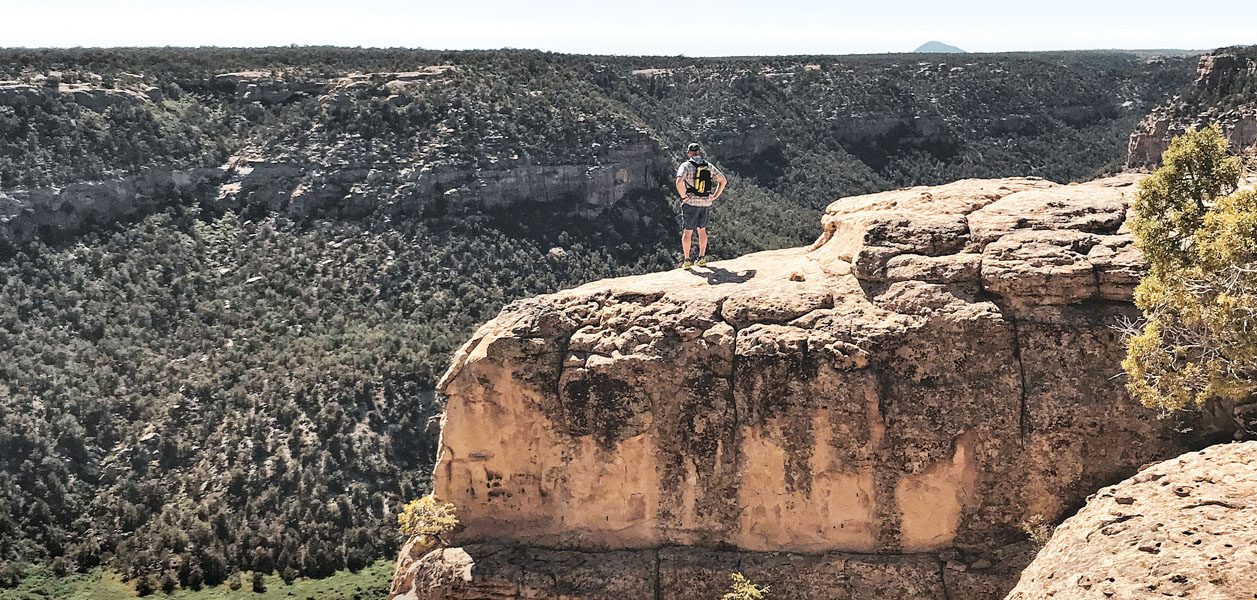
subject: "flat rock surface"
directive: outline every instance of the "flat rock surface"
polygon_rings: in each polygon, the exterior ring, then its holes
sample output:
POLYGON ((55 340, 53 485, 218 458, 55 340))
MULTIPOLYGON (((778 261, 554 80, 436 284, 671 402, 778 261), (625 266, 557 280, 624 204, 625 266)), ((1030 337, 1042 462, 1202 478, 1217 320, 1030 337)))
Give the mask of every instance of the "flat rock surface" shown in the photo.
POLYGON ((1220 600, 1251 600, 1257 597, 1257 441, 1214 446, 1144 468, 1137 475, 1097 493, 1079 513, 1064 522, 1023 574, 1008 600, 1169 597, 1220 600))

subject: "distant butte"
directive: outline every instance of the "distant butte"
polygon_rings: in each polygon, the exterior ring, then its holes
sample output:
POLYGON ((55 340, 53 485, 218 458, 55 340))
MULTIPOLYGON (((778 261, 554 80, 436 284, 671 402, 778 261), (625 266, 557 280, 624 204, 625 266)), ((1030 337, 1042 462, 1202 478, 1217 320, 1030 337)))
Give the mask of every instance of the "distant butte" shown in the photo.
POLYGON ((966 50, 937 41, 929 41, 917 48, 914 52, 919 53, 966 53, 966 50))

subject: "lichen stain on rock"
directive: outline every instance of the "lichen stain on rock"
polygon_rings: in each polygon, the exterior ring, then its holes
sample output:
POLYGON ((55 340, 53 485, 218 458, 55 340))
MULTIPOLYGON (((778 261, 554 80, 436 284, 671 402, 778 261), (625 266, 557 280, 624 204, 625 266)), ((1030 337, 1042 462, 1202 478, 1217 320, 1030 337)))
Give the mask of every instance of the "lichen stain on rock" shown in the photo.
POLYGON ((683 376, 680 386, 684 392, 674 397, 672 402, 658 417, 657 441, 662 463, 659 484, 669 491, 660 507, 662 518, 682 516, 676 528, 665 526, 665 537, 672 539, 701 539, 715 544, 736 522, 737 465, 735 416, 728 377, 704 366, 694 366, 683 376))
POLYGON ((560 399, 567 419, 560 426, 566 427, 566 434, 575 437, 591 435, 601 449, 610 450, 620 441, 644 433, 650 426, 649 400, 638 393, 625 381, 614 379, 603 373, 589 373, 584 370, 569 370, 564 373, 560 386, 561 392, 560 399))

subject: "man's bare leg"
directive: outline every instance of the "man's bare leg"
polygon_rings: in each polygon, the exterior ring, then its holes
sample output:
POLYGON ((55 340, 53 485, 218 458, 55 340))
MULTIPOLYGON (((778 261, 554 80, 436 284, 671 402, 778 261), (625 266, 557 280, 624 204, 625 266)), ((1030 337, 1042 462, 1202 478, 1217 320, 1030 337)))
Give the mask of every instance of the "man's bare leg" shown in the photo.
MULTIPOLYGON (((697 228, 698 238, 698 256, 703 257, 706 255, 708 242, 708 236, 705 228, 697 228)), ((688 250, 687 255, 688 257, 688 250)))
MULTIPOLYGON (((692 230, 688 229, 683 229, 681 240, 683 255, 683 260, 689 260, 690 256, 691 240, 691 236, 692 230)), ((705 240, 705 233, 700 235, 700 240, 705 240)), ((700 241, 700 250, 701 248, 702 241, 700 241)))

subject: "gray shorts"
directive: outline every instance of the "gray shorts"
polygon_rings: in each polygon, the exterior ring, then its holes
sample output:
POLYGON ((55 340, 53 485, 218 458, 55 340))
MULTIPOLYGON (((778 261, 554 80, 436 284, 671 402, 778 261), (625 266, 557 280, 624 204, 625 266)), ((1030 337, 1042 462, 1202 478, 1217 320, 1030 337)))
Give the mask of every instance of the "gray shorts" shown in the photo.
POLYGON ((711 207, 707 206, 701 207, 688 204, 681 204, 682 227, 686 230, 693 230, 697 228, 701 228, 705 229, 709 226, 711 218, 711 207))

